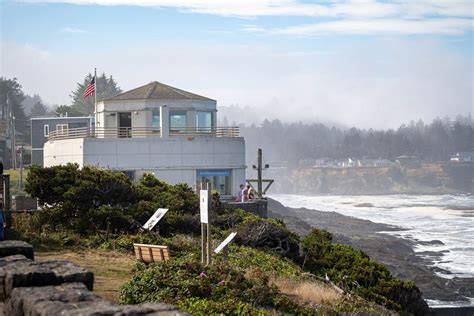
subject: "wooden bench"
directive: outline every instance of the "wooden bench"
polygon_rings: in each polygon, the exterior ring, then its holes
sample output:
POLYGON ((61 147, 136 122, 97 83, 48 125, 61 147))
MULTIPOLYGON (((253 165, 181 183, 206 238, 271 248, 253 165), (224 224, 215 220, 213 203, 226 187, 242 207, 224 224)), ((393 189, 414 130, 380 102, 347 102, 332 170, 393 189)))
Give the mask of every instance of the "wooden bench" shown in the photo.
POLYGON ((146 264, 162 261, 166 261, 170 259, 170 254, 168 246, 153 245, 145 244, 138 244, 134 243, 134 249, 135 255, 137 260, 144 262, 146 264))

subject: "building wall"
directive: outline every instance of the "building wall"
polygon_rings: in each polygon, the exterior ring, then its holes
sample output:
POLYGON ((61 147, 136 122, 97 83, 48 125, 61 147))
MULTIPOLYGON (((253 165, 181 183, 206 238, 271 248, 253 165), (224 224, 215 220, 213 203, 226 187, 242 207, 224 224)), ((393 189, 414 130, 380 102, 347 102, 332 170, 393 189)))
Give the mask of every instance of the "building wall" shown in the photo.
POLYGON ((44 134, 44 126, 47 125, 49 126, 49 132, 55 131, 57 124, 81 124, 89 127, 91 125, 92 117, 48 117, 44 118, 31 118, 31 134, 32 156, 32 164, 43 165, 43 145, 47 142, 48 138, 44 134))
POLYGON ((196 169, 232 169, 232 192, 236 193, 240 183, 245 183, 245 143, 243 137, 229 138, 222 138, 197 136, 191 139, 176 137, 166 139, 156 138, 114 138, 96 139, 92 138, 59 140, 46 143, 44 149, 44 166, 50 166, 64 164, 68 162, 77 162, 80 166, 89 165, 127 171, 135 171, 138 177, 145 172, 152 172, 159 178, 173 184, 183 182, 193 186, 196 181, 196 169))

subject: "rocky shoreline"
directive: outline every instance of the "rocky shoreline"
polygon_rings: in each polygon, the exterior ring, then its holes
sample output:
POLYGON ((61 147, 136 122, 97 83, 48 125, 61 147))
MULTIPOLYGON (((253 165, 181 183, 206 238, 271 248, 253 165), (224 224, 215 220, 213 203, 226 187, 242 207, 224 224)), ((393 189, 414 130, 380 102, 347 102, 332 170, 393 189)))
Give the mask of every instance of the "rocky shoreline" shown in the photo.
MULTIPOLYGON (((268 198, 268 218, 282 218, 289 228, 299 234, 304 234, 312 226, 326 230, 332 233, 335 242, 348 245, 364 251, 373 259, 384 264, 394 276, 406 280, 413 280, 421 290, 425 299, 429 300, 448 301, 453 303, 467 301, 466 297, 474 297, 474 278, 456 278, 448 279, 438 276, 435 272, 443 272, 444 275, 450 273, 432 266, 432 260, 443 255, 439 253, 415 253, 414 248, 417 242, 404 239, 391 235, 378 233, 382 231, 401 231, 400 227, 382 224, 347 216, 334 212, 325 212, 303 208, 289 208, 274 200, 268 198)), ((429 243, 441 243, 441 241, 434 240, 429 243)), ((470 309, 471 314, 474 311, 470 309)))

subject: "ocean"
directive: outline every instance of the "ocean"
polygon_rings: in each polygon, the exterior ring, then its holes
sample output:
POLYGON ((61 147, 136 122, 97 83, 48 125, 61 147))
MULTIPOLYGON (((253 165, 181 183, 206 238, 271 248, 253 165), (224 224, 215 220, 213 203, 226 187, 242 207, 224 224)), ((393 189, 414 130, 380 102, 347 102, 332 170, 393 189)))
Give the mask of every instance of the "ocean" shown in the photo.
MULTIPOLYGON (((440 256, 430 257, 433 261, 433 265, 449 272, 437 272, 441 277, 448 278, 458 277, 463 278, 474 277, 474 196, 470 195, 402 195, 326 196, 309 196, 279 194, 269 196, 288 207, 313 209, 321 211, 334 211, 344 215, 396 226, 402 228, 398 231, 380 232, 415 241, 416 242, 415 251, 422 255, 438 252, 443 254, 440 256), (431 241, 441 241, 433 243, 431 241)), ((429 301, 430 306, 447 306, 452 303, 437 301, 429 301)), ((474 305, 473 299, 468 305, 474 305)))

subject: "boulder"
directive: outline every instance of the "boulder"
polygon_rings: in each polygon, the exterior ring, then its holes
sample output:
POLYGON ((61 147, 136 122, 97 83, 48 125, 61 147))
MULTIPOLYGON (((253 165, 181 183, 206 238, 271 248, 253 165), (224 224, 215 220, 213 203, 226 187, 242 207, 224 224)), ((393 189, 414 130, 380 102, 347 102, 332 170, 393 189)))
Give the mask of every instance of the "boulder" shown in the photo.
POLYGON ((25 242, 16 240, 7 240, 3 241, 0 241, 0 257, 5 257, 15 255, 23 255, 27 258, 34 260, 34 255, 33 246, 25 242))
POLYGON ((166 304, 161 303, 136 305, 116 305, 103 303, 103 305, 95 305, 84 308, 65 311, 59 315, 78 316, 112 315, 131 316, 141 315, 154 316, 185 316, 190 314, 181 311, 176 307, 166 304))
POLYGON ((68 261, 55 260, 38 262, 30 261, 18 261, 7 264, 0 268, 0 280, 3 280, 3 297, 0 297, 0 301, 3 301, 10 296, 14 288, 21 287, 32 287, 54 285, 65 283, 79 282, 84 284, 89 290, 93 290, 93 282, 94 278, 91 272, 68 261))
POLYGON ((30 287, 20 287, 12 289, 11 297, 7 302, 5 308, 6 315, 16 316, 51 315, 59 315, 69 310, 90 307, 95 308, 96 305, 104 304, 104 300, 88 290, 84 284, 80 283, 63 283, 65 284, 54 286, 30 287))

